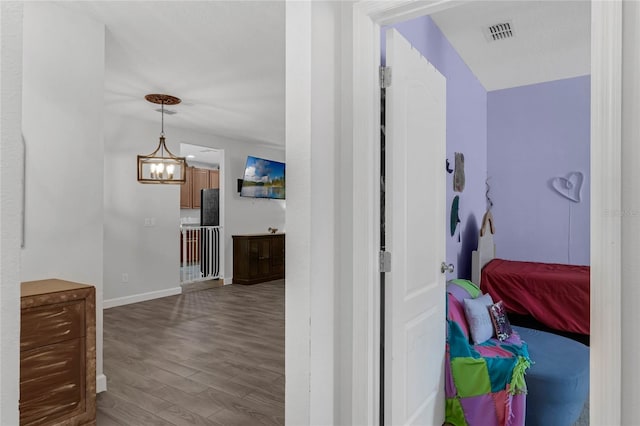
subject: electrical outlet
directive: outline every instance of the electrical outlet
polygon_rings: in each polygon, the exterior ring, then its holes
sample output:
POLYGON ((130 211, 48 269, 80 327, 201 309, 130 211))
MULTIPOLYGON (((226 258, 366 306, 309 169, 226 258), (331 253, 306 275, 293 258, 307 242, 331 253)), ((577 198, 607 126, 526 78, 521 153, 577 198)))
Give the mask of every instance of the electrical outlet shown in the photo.
POLYGON ((150 218, 145 218, 144 221, 144 226, 147 227, 154 227, 155 225, 155 221, 156 221, 154 217, 150 218))
POLYGON ((129 282, 129 278, 128 273, 123 273, 122 276, 122 283, 127 283, 129 282))

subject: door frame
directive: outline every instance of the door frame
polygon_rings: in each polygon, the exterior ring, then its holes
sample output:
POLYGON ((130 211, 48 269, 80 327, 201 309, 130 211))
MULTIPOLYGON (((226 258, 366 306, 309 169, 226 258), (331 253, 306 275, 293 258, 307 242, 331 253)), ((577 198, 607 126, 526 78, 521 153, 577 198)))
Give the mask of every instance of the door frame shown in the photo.
MULTIPOLYGON (((621 245, 621 216, 613 212, 621 212, 621 159, 622 3, 618 1, 592 1, 591 56, 591 278, 591 329, 590 420, 593 424, 619 424, 621 420, 621 245)), ((353 294, 357 294, 359 303, 353 303, 353 361, 352 382, 352 413, 354 424, 378 424, 379 366, 380 360, 378 352, 379 298, 376 289, 378 281, 379 219, 378 181, 380 160, 378 67, 380 58, 380 27, 457 7, 467 2, 451 0, 415 1, 400 0, 392 2, 360 1, 353 6, 353 128, 354 157, 364 161, 354 161, 353 180, 354 204, 369 208, 354 210, 353 225, 354 247, 361 247, 353 253, 353 294)))

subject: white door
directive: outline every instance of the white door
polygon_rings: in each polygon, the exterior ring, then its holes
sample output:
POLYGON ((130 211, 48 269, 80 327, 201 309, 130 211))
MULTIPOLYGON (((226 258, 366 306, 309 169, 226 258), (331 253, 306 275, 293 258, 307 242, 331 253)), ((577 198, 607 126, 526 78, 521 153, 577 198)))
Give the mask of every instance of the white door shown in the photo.
POLYGON ((386 65, 391 67, 391 84, 386 90, 386 246, 391 255, 391 270, 386 277, 385 425, 441 425, 444 419, 445 301, 445 276, 440 269, 445 253, 446 80, 443 76, 395 30, 387 30, 386 65))

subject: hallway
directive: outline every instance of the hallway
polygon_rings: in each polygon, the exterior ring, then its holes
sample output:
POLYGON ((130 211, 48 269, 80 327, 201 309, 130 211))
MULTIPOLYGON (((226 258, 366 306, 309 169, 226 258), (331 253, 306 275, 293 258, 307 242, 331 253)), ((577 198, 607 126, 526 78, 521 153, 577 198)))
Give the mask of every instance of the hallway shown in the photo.
POLYGON ((231 285, 108 309, 104 311, 104 370, 108 380, 108 391, 97 395, 97 424, 101 426, 118 425, 240 425, 253 424, 284 425, 284 279, 250 286, 231 285))

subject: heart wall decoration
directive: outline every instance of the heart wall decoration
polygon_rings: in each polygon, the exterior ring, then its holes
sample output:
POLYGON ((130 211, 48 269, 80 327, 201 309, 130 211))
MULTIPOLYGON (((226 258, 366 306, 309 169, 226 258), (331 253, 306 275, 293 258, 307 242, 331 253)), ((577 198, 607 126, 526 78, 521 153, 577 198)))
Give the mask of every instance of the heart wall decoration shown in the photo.
POLYGON ((581 190, 584 178, 583 174, 580 172, 571 172, 565 177, 558 177, 552 178, 550 182, 552 189, 562 196, 574 202, 579 203, 581 200, 581 190))

